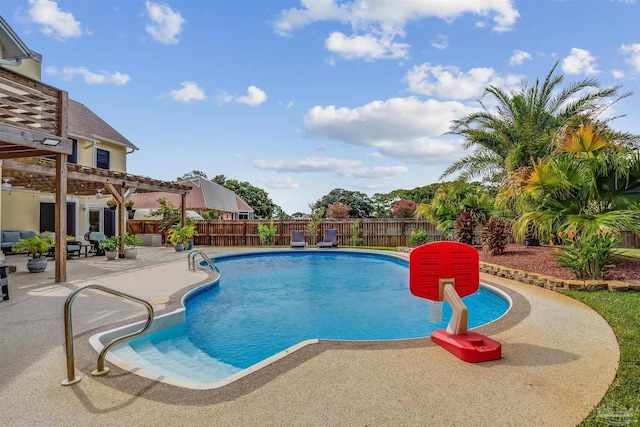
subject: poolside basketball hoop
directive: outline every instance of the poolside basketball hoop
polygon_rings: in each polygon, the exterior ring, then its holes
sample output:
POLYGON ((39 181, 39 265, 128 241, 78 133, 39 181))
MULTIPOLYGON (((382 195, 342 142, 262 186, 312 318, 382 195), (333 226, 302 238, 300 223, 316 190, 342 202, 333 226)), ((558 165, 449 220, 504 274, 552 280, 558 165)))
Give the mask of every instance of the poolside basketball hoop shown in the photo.
POLYGON ((501 344, 483 335, 467 330, 468 320, 468 310, 461 298, 475 293, 479 287, 479 258, 477 250, 470 246, 461 243, 444 241, 425 244, 414 249, 410 255, 410 290, 413 295, 433 301, 445 301, 449 303, 452 309, 452 317, 446 329, 436 330, 431 335, 432 340, 462 360, 469 362, 478 362, 501 359, 501 344))

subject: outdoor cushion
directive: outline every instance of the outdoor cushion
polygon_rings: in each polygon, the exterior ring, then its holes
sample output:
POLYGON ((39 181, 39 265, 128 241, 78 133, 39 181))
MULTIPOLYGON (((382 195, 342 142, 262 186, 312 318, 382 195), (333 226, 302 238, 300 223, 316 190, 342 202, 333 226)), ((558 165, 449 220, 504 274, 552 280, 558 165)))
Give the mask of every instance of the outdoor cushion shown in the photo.
POLYGON ((20 242, 21 236, 21 232, 19 231, 3 231, 2 234, 2 243, 4 244, 8 244, 10 243, 15 244, 20 242))
POLYGON ((34 231, 20 231, 20 238, 22 239, 26 239, 35 237, 38 234, 34 231))

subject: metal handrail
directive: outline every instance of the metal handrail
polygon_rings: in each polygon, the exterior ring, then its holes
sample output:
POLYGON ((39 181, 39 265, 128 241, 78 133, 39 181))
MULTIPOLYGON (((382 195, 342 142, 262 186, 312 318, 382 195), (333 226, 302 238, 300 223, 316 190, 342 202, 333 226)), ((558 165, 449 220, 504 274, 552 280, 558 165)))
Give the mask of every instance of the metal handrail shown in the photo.
POLYGON ((219 273, 219 271, 217 267, 208 255, 202 251, 195 251, 188 254, 188 269, 192 269, 195 270, 196 263, 195 262, 195 256, 200 255, 215 271, 219 273))
POLYGON ((146 301, 136 297, 96 284, 90 284, 79 288, 74 291, 67 297, 64 307, 65 345, 67 368, 67 379, 63 380, 61 385, 66 386, 78 383, 82 378, 75 376, 73 340, 72 319, 72 314, 71 312, 72 304, 78 294, 87 289, 95 289, 133 301, 144 305, 147 310, 148 317, 144 327, 137 331, 124 335, 109 342, 102 350, 99 355, 97 363, 97 369, 92 372, 92 375, 97 376, 103 375, 109 372, 109 368, 105 368, 104 362, 107 352, 116 344, 144 333, 150 326, 154 318, 154 311, 152 306, 146 301))

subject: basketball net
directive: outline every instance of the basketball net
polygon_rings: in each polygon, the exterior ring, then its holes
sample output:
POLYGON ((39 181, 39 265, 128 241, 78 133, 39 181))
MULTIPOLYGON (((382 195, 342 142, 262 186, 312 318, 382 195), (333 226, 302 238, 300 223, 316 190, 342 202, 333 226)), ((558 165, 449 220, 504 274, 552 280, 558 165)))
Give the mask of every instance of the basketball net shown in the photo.
POLYGON ((438 301, 428 300, 428 305, 429 323, 438 323, 442 321, 443 303, 442 301, 438 301))

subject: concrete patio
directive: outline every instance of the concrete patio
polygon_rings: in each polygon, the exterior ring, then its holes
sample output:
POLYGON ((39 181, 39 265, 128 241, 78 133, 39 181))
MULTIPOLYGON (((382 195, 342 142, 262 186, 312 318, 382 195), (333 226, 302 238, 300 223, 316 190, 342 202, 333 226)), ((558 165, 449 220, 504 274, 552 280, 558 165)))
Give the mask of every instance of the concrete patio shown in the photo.
MULTIPOLYGON (((44 274, 26 273, 26 256, 8 255, 6 262, 19 268, 8 277, 11 299, 0 304, 0 425, 13 426, 107 425, 112 426, 180 425, 251 426, 281 425, 408 426, 444 425, 467 426, 572 426, 580 422, 601 399, 615 375, 619 357, 618 343, 610 327, 598 314, 581 303, 554 292, 483 274, 482 281, 496 285, 510 295, 515 304, 508 316, 477 330, 503 343, 503 359, 474 365, 462 362, 427 339, 385 343, 341 343, 323 342, 305 348, 231 386, 216 390, 188 390, 152 381, 114 367, 106 377, 91 377, 98 356, 86 342, 93 333, 140 317, 142 311, 138 305, 90 290, 76 299, 73 312, 77 370, 83 381, 69 388, 60 385, 66 374, 62 307, 68 294, 79 286, 95 282, 151 301, 158 312, 176 309, 185 290, 210 280, 207 272, 187 270, 187 253, 177 253, 171 248, 141 247, 137 260, 107 260, 103 257, 75 258, 68 263, 68 283, 54 283, 52 262, 44 274)), ((212 256, 244 249, 222 248, 200 248, 212 256)))

